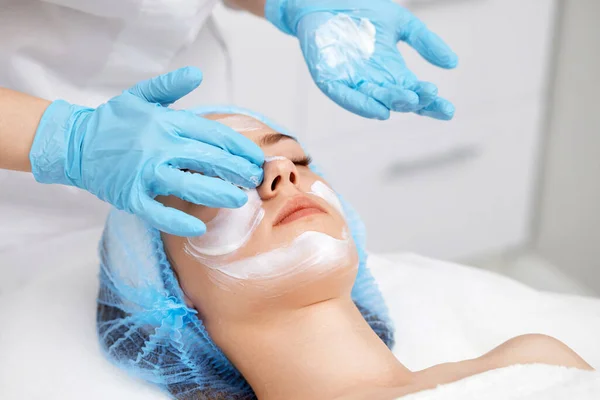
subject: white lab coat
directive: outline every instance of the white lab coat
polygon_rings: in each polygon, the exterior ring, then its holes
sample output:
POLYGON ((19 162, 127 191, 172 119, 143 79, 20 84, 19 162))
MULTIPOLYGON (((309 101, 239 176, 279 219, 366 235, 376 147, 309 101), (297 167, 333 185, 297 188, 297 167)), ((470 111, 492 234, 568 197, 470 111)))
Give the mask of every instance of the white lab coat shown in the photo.
MULTIPOLYGON (((0 0, 0 85, 50 100, 61 98, 80 105, 97 106, 137 82, 185 65, 195 65, 203 70, 205 78, 201 88, 175 105, 180 107, 231 102, 227 95, 231 92, 226 53, 211 14, 216 0, 0 0)), ((38 185, 30 174, 0 171, 0 295, 18 282, 23 282, 34 275, 73 259, 76 251, 87 253, 96 246, 97 233, 102 227, 108 206, 89 194, 78 189, 55 185, 38 185)))

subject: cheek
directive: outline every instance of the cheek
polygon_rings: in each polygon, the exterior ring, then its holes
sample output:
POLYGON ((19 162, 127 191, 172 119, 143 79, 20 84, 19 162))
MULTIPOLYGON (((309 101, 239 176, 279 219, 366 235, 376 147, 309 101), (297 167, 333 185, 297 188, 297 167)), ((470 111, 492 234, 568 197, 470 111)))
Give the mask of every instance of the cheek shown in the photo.
POLYGON ((201 305, 206 303, 210 298, 213 285, 208 274, 208 268, 201 264, 183 250, 188 239, 161 233, 164 249, 172 269, 185 296, 186 304, 191 307, 196 309, 200 312, 205 311, 200 309, 201 305))
POLYGON ((255 231, 259 228, 264 217, 265 213, 262 207, 262 202, 256 190, 247 191, 248 197, 248 202, 240 208, 234 209, 223 209, 215 210, 216 214, 210 221, 206 223, 207 230, 205 234, 199 237, 189 239, 185 245, 186 252, 195 257, 200 261, 209 261, 214 257, 225 257, 234 253, 244 247, 253 236, 255 231))
POLYGON ((213 259, 209 264, 219 265, 220 264, 227 264, 240 261, 255 256, 260 253, 264 253, 276 248, 283 246, 290 241, 281 236, 274 236, 272 233, 272 229, 266 220, 261 222, 253 231, 246 243, 233 253, 219 259, 213 259))
POLYGON ((227 315, 233 311, 228 308, 231 307, 231 291, 224 291, 222 286, 216 285, 212 270, 190 258, 188 255, 184 255, 173 267, 178 279, 179 284, 185 296, 185 301, 188 306, 197 310, 199 318, 206 323, 214 320, 221 315, 227 315))
POLYGON ((323 180, 317 179, 311 184, 310 188, 309 193, 321 199, 327 203, 340 217, 344 217, 344 212, 343 207, 337 195, 323 180))

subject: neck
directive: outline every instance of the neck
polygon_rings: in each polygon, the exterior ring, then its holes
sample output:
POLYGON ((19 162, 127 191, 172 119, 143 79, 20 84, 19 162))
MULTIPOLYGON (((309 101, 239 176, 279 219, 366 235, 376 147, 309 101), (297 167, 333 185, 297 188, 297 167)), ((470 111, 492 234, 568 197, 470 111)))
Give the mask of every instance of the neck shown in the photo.
POLYGON ((254 322, 232 323, 221 320, 217 326, 207 326, 213 338, 250 384, 260 400, 283 399, 291 400, 312 398, 327 399, 341 398, 353 393, 360 393, 406 385, 411 379, 412 373, 401 364, 373 331, 349 297, 329 300, 295 310, 268 316, 262 315, 254 322))

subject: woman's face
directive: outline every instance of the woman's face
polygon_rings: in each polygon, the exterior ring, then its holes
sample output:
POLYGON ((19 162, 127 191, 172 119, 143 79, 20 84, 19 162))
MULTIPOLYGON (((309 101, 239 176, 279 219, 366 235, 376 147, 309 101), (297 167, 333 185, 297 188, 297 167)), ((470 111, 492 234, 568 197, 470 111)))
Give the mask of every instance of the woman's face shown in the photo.
POLYGON ((247 116, 214 114, 206 117, 230 126, 259 145, 265 153, 264 181, 257 190, 248 192, 250 202, 241 209, 234 210, 216 209, 192 204, 172 196, 162 199, 164 204, 184 211, 200 219, 207 224, 207 233, 203 236, 191 239, 162 234, 165 249, 189 304, 197 309, 207 325, 211 323, 211 315, 218 316, 230 315, 238 317, 250 316, 254 311, 304 306, 350 292, 354 280, 358 261, 356 251, 337 198, 323 179, 309 169, 310 159, 298 142, 247 116))

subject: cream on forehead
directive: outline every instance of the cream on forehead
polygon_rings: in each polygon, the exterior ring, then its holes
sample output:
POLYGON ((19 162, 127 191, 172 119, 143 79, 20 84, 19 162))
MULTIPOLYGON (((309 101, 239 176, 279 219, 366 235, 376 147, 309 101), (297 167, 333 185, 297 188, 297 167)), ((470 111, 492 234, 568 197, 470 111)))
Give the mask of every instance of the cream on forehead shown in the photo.
POLYGON ((247 116, 241 115, 230 115, 220 118, 215 120, 216 121, 229 127, 238 132, 247 132, 260 130, 268 128, 265 125, 253 118, 247 116))

